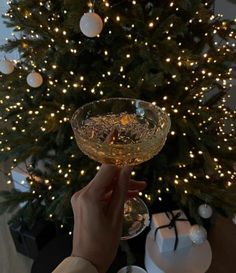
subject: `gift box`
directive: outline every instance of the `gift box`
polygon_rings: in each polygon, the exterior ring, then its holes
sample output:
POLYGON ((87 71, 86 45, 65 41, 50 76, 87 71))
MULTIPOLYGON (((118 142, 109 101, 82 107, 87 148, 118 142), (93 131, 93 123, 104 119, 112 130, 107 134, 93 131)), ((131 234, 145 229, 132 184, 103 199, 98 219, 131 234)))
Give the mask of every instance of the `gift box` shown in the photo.
POLYGON ((148 273, 193 273, 205 273, 209 269, 212 259, 212 253, 210 245, 207 239, 203 244, 199 245, 194 244, 190 247, 180 249, 174 252, 174 251, 165 252, 161 253, 157 245, 153 239, 153 234, 154 233, 150 232, 147 237, 146 241, 145 250, 145 267, 148 273))
POLYGON ((152 221, 151 228, 153 239, 156 243, 161 253, 164 252, 173 251, 188 247, 191 247, 192 243, 191 239, 189 237, 189 231, 191 226, 184 213, 180 210, 174 210, 176 211, 154 214, 152 217, 152 221))
POLYGON ((38 256, 39 252, 45 245, 47 243, 54 237, 56 233, 55 224, 51 222, 48 222, 44 220, 39 220, 35 225, 33 228, 29 229, 25 227, 24 227, 19 223, 12 224, 9 226, 11 234, 17 251, 18 252, 30 258, 34 259, 38 256))

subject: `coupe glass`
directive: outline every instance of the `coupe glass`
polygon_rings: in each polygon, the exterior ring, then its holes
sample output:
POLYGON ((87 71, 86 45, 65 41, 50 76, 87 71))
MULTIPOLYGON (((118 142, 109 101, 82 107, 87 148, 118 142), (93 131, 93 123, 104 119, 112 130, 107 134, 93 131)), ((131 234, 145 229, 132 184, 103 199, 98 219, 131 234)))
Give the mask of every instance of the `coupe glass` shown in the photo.
MULTIPOLYGON (((167 114, 159 107, 151 103, 136 99, 124 98, 111 98, 92 102, 84 105, 75 112, 72 118, 71 122, 77 143, 82 152, 92 159, 101 163, 118 165, 119 167, 137 165, 152 158, 159 153, 165 143, 170 127, 170 119, 167 114)), ((141 233, 148 224, 149 216, 147 207, 141 198, 133 198, 126 201, 124 208, 124 222, 122 239, 129 239, 134 237, 141 233)))

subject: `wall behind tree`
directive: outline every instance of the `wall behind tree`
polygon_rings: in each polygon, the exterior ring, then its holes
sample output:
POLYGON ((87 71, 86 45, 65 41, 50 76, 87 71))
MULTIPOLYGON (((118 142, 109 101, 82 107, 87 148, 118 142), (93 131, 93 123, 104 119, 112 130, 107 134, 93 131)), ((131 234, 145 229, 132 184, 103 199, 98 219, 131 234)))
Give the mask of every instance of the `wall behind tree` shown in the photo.
POLYGON ((216 0, 215 3, 215 9, 216 13, 220 13, 224 15, 224 18, 233 19, 235 19, 236 17, 236 0, 234 4, 226 0, 216 0))
MULTIPOLYGON (((236 17, 236 4, 234 4, 226 0, 216 0, 215 3, 215 12, 223 14, 224 18, 234 20, 236 17)), ((230 92, 231 97, 229 101, 228 102, 228 106, 232 108, 232 109, 236 109, 236 81, 234 78, 233 85, 234 85, 230 92)), ((236 75, 236 70, 235 73, 236 75)))
MULTIPOLYGON (((5 44, 6 40, 4 39, 12 37, 11 34, 11 29, 7 28, 4 23, 3 20, 4 19, 0 17, 0 45, 1 45, 5 44)), ((0 15, 4 14, 7 10, 8 5, 7 4, 7 0, 0 0, 0 15)), ((9 54, 8 53, 6 57, 13 59, 18 59, 19 57, 19 56, 17 52, 13 52, 9 54)), ((0 61, 3 57, 4 59, 5 54, 4 52, 0 52, 0 61)))

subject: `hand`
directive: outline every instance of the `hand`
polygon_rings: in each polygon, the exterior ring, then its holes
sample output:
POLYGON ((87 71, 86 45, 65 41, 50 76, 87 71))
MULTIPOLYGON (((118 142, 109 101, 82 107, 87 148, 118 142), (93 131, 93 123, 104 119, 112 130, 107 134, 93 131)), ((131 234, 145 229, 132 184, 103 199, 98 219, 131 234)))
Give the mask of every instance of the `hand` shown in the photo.
POLYGON ((115 166, 109 165, 102 165, 99 171, 90 183, 80 191, 75 193, 72 197, 71 201, 74 215, 74 221, 73 244, 72 256, 85 258, 95 265, 99 273, 105 273, 115 258, 119 244, 122 230, 124 203, 127 198, 137 196, 139 191, 145 189, 146 183, 142 181, 136 181, 130 179, 132 167, 125 167, 121 169, 115 166))

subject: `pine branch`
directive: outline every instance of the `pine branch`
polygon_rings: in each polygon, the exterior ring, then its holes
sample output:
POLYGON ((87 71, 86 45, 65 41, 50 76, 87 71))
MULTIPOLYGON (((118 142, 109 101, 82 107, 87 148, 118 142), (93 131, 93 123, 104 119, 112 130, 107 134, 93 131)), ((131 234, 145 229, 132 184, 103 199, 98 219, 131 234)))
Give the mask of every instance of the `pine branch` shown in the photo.
POLYGON ((35 197, 32 193, 24 193, 14 189, 10 191, 1 191, 0 194, 0 199, 1 197, 0 204, 0 215, 6 212, 10 213, 17 209, 20 203, 27 201, 31 201, 36 198, 35 197))

